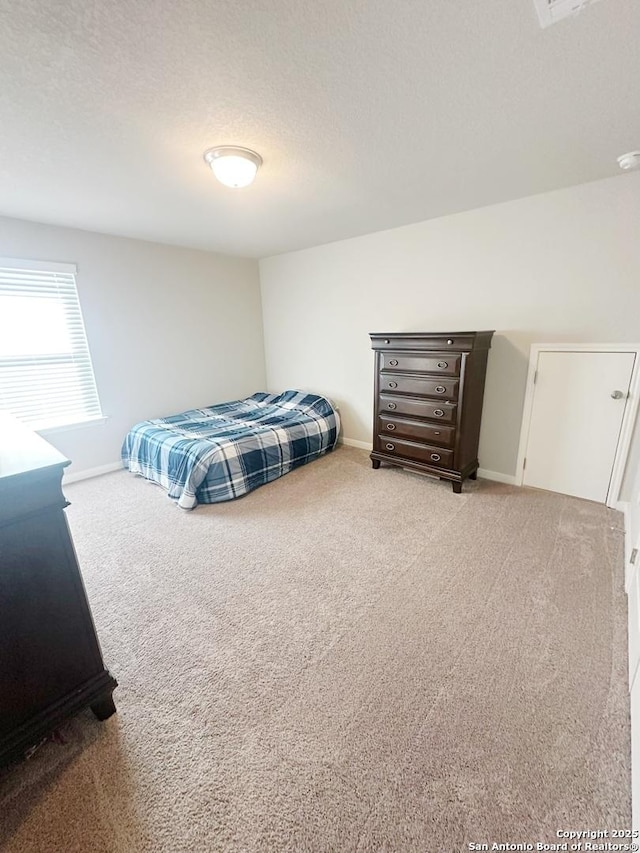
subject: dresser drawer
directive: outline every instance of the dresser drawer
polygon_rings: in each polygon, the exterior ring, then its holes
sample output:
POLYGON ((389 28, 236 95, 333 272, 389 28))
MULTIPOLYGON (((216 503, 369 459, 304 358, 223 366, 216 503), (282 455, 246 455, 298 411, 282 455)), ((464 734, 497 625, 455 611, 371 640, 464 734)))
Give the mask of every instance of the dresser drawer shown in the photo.
POLYGON ((459 353, 437 353, 425 355, 412 354, 404 355, 398 352, 380 353, 381 369, 387 371, 429 373, 450 376, 458 376, 460 372, 461 357, 459 353))
POLYGON ((380 394, 379 403, 380 414, 388 414, 392 412, 396 415, 405 415, 450 423, 455 421, 457 408, 455 404, 435 401, 417 400, 408 397, 396 396, 389 394, 380 394))
POLYGON ((379 439, 379 446, 380 452, 399 457, 426 463, 426 464, 444 468, 451 468, 453 461, 453 451, 405 440, 391 439, 387 436, 381 435, 379 439))
POLYGON ((438 425, 392 417, 382 414, 378 417, 380 422, 379 431, 390 439, 396 438, 407 438, 425 442, 431 444, 435 444, 452 447, 454 442, 456 428, 444 425, 438 425))
POLYGON ((452 350, 466 352, 470 351, 474 348, 475 333, 425 336, 420 334, 413 335, 408 333, 396 334, 373 333, 370 335, 372 342, 372 348, 378 350, 391 350, 395 349, 408 350, 430 350, 441 351, 452 350))
POLYGON ((459 380, 444 376, 440 378, 436 377, 409 376, 397 374, 385 370, 380 372, 380 391, 386 390, 396 393, 408 393, 423 396, 441 398, 447 400, 457 400, 459 380))

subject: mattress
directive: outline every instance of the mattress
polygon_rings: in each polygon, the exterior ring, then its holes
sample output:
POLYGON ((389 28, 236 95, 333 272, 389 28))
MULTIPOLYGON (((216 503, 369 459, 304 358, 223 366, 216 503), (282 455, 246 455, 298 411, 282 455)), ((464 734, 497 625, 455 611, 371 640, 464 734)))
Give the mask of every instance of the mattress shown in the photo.
POLYGON ((335 447, 340 427, 339 413, 325 397, 296 390, 289 390, 277 395, 259 392, 247 398, 184 412, 170 417, 144 421, 133 427, 126 436, 122 449, 123 465, 131 471, 161 485, 182 509, 189 510, 201 503, 215 503, 234 499, 282 476, 295 468, 318 458, 335 447))

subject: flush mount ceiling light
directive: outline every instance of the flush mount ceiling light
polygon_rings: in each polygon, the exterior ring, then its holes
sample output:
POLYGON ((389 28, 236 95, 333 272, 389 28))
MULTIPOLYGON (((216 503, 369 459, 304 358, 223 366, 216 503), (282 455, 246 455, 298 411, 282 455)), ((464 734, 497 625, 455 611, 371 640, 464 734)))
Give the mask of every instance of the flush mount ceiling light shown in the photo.
POLYGON ((588 6, 592 5, 597 0, 534 0, 534 4, 536 9, 541 27, 545 28, 555 23, 564 18, 576 15, 588 6))
POLYGON ((627 171, 640 167, 640 151, 633 151, 622 155, 617 158, 617 161, 621 169, 627 171))
POLYGON ((263 162, 260 155, 249 149, 236 146, 219 146, 207 150, 204 154, 204 158, 211 168, 216 178, 224 185, 231 188, 244 188, 252 183, 259 167, 263 162))

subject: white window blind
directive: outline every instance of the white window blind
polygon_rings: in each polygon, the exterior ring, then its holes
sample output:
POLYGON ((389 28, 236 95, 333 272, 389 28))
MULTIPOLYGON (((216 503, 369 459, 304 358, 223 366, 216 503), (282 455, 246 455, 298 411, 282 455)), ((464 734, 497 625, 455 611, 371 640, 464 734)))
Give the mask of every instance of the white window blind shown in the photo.
POLYGON ((76 269, 74 265, 0 258, 0 410, 6 410, 36 429, 72 424, 102 417, 76 286, 76 269))

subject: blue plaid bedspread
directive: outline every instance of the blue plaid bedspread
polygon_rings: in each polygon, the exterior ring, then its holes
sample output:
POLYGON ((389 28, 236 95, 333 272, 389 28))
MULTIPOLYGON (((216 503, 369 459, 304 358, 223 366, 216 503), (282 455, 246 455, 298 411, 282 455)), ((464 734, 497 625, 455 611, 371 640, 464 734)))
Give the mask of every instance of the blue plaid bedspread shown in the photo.
POLYGON ((340 425, 338 413, 325 397, 290 390, 276 396, 260 392, 246 399, 188 411, 174 416, 138 423, 127 435, 122 448, 122 462, 129 470, 161 485, 182 509, 192 509, 199 503, 214 503, 233 499, 275 479, 333 449, 336 443, 340 425))

